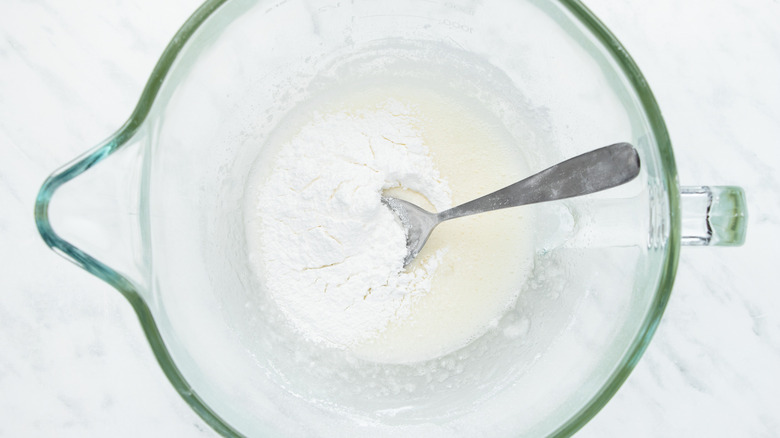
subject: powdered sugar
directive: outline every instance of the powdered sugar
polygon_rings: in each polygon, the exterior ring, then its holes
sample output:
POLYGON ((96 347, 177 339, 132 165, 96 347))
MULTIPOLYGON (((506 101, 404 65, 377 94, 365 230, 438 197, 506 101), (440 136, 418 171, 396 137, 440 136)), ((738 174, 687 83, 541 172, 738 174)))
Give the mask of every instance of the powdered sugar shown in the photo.
POLYGON ((439 211, 451 205, 449 185, 441 179, 420 132, 414 109, 390 98, 376 107, 359 111, 319 114, 301 128, 278 152, 268 177, 258 190, 259 244, 251 256, 252 261, 263 274, 268 291, 282 312, 303 335, 314 341, 345 347, 371 338, 382 332, 390 322, 408 315, 415 298, 430 291, 432 277, 445 250, 440 250, 410 270, 404 271, 405 239, 403 229, 390 211, 380 201, 381 191, 400 186, 423 194, 439 211))

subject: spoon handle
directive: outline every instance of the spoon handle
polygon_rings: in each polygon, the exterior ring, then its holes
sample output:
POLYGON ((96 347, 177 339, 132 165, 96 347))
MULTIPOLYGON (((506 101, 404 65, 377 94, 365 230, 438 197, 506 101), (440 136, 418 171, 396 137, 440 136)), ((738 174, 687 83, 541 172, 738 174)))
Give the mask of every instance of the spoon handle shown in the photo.
POLYGON ((618 143, 591 151, 562 162, 525 179, 486 195, 439 213, 437 218, 441 221, 488 211, 585 195, 618 186, 635 178, 640 172, 640 161, 636 150, 629 143, 618 143))

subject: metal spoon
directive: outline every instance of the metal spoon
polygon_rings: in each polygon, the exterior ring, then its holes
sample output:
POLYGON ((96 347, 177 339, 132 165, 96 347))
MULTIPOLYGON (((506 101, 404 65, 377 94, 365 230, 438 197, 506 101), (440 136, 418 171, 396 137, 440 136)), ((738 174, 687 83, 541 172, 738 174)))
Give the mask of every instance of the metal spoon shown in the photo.
POLYGON ((409 202, 391 197, 383 197, 382 201, 396 214, 405 229, 407 252, 404 262, 404 267, 412 262, 421 250, 435 227, 441 222, 456 218, 494 210, 568 198, 589 194, 618 186, 634 179, 640 172, 640 161, 636 150, 629 143, 617 143, 578 156, 562 162, 525 179, 489 194, 452 208, 438 213, 431 213, 409 202))

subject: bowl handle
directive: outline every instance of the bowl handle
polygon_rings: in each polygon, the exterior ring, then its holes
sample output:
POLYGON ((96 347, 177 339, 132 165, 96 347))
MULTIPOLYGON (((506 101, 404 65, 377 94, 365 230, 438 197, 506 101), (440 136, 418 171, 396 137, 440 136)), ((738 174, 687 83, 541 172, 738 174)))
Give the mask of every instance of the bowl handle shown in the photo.
POLYGON ((729 186, 690 186, 682 187, 680 192, 682 224, 681 244, 691 246, 741 246, 745 240, 747 225, 747 206, 743 189, 739 187, 729 186))
POLYGON ((143 158, 143 137, 138 130, 120 129, 116 134, 50 175, 43 184, 36 199, 34 215, 37 227, 45 243, 58 253, 116 288, 126 296, 147 289, 144 284, 147 268, 139 210, 143 208, 140 195, 143 158))

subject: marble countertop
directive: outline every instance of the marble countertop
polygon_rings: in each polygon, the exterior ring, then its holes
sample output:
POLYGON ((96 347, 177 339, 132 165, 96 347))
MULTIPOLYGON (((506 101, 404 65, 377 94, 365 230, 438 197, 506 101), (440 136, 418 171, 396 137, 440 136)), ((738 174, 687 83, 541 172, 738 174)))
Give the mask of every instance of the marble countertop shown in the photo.
MULTIPOLYGON (((217 436, 180 398, 159 369, 130 307, 115 290, 48 250, 36 232, 32 219, 33 201, 41 183, 50 172, 110 134, 125 121, 164 46, 199 3, 195 0, 71 0, 67 2, 10 0, 0 3, 0 413, 0 436, 217 436)), ((630 436, 635 437, 780 437, 780 213, 780 3, 776 0, 623 1, 587 0, 588 4, 626 46, 648 79, 665 116, 675 149, 681 184, 741 185, 747 192, 750 213, 748 240, 742 248, 684 248, 671 300, 652 343, 631 376, 604 410, 578 433, 578 437, 630 436)))

